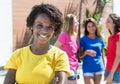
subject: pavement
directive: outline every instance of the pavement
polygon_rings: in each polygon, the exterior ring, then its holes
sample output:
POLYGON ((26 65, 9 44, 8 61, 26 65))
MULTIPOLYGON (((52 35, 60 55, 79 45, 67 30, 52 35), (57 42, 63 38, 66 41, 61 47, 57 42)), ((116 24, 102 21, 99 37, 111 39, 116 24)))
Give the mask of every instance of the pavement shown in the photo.
MULTIPOLYGON (((4 79, 7 72, 8 71, 3 70, 3 67, 0 67, 0 84, 3 84, 4 79)), ((78 80, 78 84, 84 84, 83 76, 82 71, 82 63, 79 64, 80 75, 80 79, 78 80)), ((103 82, 103 77, 101 83, 101 84, 105 84, 104 80, 103 82)))
POLYGON ((4 79, 7 72, 8 71, 2 70, 0 70, 0 84, 3 84, 4 79))

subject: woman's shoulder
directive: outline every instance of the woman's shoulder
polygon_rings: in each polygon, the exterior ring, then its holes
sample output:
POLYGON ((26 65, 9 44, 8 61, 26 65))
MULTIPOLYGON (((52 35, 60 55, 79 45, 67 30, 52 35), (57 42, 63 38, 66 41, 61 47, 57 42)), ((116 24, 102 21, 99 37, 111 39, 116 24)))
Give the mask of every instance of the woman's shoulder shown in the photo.
POLYGON ((82 39, 86 37, 87 36, 81 36, 80 40, 81 39, 82 39))
POLYGON ((48 53, 51 54, 53 57, 54 58, 58 59, 56 58, 62 58, 60 57, 66 58, 67 55, 66 52, 55 46, 52 46, 52 50, 48 53))
POLYGON ((30 46, 29 45, 27 46, 16 49, 17 51, 29 49, 30 46))
POLYGON ((104 39, 101 37, 96 37, 96 41, 97 40, 103 41, 104 39))
POLYGON ((59 36, 58 37, 59 40, 63 40, 71 38, 70 37, 67 32, 61 32, 59 36))
POLYGON ((119 32, 115 34, 115 38, 117 41, 120 40, 120 32, 119 32))
POLYGON ((60 36, 61 35, 64 36, 68 36, 68 33, 66 32, 61 32, 60 36))
POLYGON ((84 40, 89 38, 87 36, 83 36, 79 39, 84 40))
POLYGON ((15 50, 14 51, 13 53, 20 53, 20 52, 29 50, 29 46, 24 46, 26 47, 22 47, 15 50))
POLYGON ((119 32, 115 34, 118 36, 120 36, 120 32, 119 32))

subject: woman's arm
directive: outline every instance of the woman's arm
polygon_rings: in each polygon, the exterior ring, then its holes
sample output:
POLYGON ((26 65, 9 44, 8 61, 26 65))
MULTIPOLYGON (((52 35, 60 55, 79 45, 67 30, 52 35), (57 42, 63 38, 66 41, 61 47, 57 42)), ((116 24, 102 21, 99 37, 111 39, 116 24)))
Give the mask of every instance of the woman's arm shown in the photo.
POLYGON ((84 58, 87 54, 84 52, 82 47, 80 47, 80 58, 84 58))
POLYGON ((64 71, 57 71, 55 77, 50 84, 65 84, 66 74, 64 71))
POLYGON ((89 55, 93 57, 96 56, 96 51, 95 51, 91 49, 83 51, 83 49, 84 48, 80 47, 80 58, 83 58, 87 55, 89 55))
POLYGON ((102 57, 104 65, 105 67, 105 60, 104 53, 104 49, 103 47, 101 53, 102 51, 102 57))
POLYGON ((9 69, 5 78, 4 83, 5 84, 15 84, 15 82, 16 70, 14 69, 9 69))
POLYGON ((115 71, 118 66, 118 65, 120 62, 120 41, 118 41, 116 45, 116 56, 112 67, 111 71, 109 75, 106 79, 106 81, 110 82, 111 80, 112 82, 113 76, 115 71))

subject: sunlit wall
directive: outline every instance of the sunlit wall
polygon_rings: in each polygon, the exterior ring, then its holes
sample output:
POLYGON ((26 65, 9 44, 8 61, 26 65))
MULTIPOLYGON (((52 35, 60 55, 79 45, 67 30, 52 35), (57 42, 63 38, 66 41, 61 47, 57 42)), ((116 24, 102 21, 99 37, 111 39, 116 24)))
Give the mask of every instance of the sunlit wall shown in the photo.
POLYGON ((9 58, 12 51, 12 0, 0 0, 0 66, 3 66, 9 58))

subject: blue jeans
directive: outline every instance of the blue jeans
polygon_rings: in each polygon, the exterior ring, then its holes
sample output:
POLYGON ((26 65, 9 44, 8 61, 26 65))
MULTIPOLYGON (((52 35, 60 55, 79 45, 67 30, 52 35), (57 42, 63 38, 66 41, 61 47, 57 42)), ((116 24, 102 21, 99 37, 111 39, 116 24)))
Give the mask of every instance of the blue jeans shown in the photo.
MULTIPOLYGON (((113 78, 113 80, 112 81, 116 83, 120 83, 120 70, 116 71, 115 72, 113 78)), ((105 73, 105 77, 107 77, 109 75, 110 71, 106 70, 105 73)))
POLYGON ((76 73, 78 72, 75 70, 76 71, 71 70, 71 73, 72 75, 68 77, 68 80, 75 80, 80 78, 80 75, 76 73))

